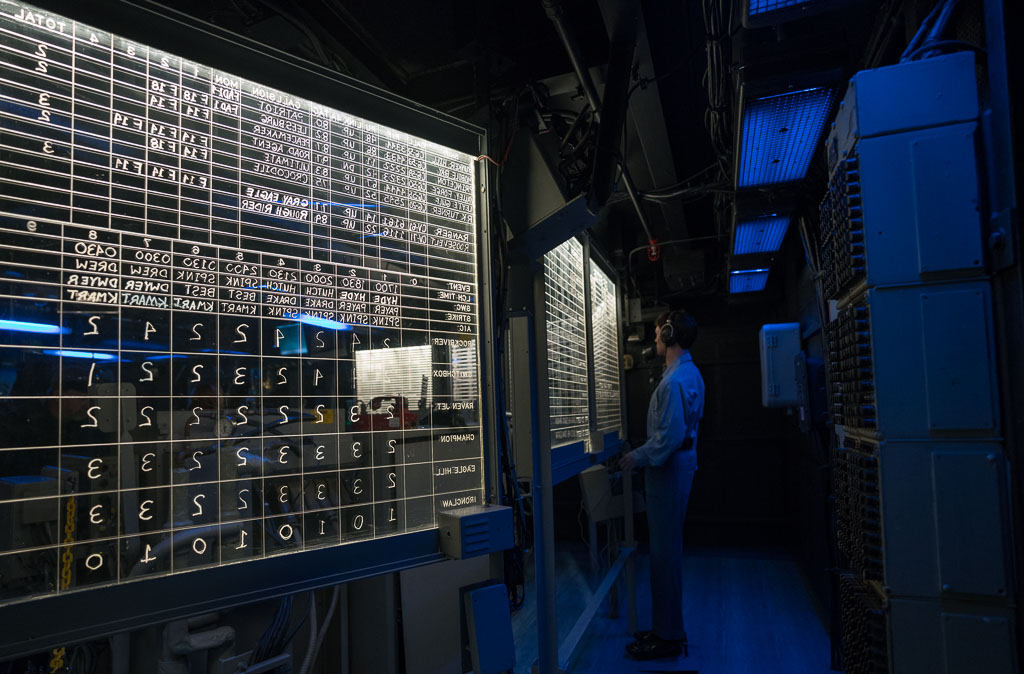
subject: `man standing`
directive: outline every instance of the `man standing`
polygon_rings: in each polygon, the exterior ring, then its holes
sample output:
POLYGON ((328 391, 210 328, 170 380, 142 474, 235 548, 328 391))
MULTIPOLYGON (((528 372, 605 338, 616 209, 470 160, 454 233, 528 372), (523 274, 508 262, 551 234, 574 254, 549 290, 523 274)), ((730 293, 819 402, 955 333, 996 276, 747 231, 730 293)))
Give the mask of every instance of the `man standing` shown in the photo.
POLYGON ((646 510, 649 525, 652 608, 652 631, 635 634, 637 639, 625 648, 632 658, 644 660, 679 656, 687 646, 682 611, 682 573, 683 525, 694 473, 697 468, 696 443, 698 424, 703 415, 705 388, 703 379, 688 350, 696 338, 697 324, 686 311, 665 312, 657 319, 655 341, 658 355, 665 358, 666 368, 649 404, 647 423, 647 442, 620 458, 619 466, 626 471, 638 466, 645 469, 646 510))

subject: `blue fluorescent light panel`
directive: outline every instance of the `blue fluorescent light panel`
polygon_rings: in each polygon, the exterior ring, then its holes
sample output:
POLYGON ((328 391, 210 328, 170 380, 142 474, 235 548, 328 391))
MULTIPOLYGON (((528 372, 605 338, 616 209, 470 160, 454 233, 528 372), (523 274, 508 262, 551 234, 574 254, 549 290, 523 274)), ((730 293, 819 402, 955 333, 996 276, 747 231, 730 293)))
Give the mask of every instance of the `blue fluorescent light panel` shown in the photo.
POLYGON ((748 16, 754 16, 782 9, 810 3, 813 0, 749 0, 748 9, 748 16))
POLYGON ((790 221, 790 216, 770 215, 739 223, 736 228, 734 250, 734 255, 774 252, 779 250, 790 221))
POLYGON ((748 292, 755 292, 764 290, 769 273, 769 269, 758 269, 754 270, 730 271, 730 293, 734 294, 748 292))
POLYGON ((790 182, 804 178, 828 117, 834 93, 831 89, 816 88, 754 99, 746 102, 744 111, 738 182, 739 188, 790 182))

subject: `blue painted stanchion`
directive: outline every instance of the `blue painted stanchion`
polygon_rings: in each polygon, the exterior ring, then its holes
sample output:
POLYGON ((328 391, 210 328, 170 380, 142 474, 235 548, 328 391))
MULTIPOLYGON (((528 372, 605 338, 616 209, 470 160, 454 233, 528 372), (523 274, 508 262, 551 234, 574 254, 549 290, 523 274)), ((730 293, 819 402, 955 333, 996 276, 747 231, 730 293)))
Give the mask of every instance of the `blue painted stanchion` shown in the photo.
MULTIPOLYGON (((533 466, 534 557, 535 561, 538 645, 538 674, 558 674, 557 658, 558 654, 555 590, 555 566, 552 509, 552 475, 550 454, 543 451, 537 367, 530 367, 530 393, 531 450, 533 466)), ((533 314, 528 314, 528 332, 529 356, 531 363, 538 363, 537 338, 537 322, 533 314)))

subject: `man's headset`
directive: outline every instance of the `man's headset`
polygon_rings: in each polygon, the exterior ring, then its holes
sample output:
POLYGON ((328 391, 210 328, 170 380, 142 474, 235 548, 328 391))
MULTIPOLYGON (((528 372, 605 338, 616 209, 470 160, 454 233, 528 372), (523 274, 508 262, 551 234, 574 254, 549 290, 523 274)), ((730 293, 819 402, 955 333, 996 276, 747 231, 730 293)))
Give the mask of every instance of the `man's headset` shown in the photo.
POLYGON ((670 311, 667 321, 659 328, 659 333, 661 341, 666 347, 670 347, 678 343, 679 337, 683 330, 682 326, 684 320, 687 315, 685 311, 670 311))

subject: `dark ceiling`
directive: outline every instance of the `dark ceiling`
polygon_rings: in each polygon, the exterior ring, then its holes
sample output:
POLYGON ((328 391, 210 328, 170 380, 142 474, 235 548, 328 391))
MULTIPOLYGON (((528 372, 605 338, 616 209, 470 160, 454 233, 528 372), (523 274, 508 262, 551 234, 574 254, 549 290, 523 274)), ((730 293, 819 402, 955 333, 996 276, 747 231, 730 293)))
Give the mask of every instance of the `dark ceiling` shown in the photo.
MULTIPOLYGON (((842 78, 861 67, 876 24, 891 6, 908 4, 891 0, 823 0, 834 10, 763 27, 746 28, 741 21, 742 0, 700 0, 617 2, 613 0, 562 0, 567 27, 579 43, 583 59, 597 73, 598 87, 603 88, 604 67, 609 61, 611 15, 623 7, 638 8, 642 16, 641 43, 634 53, 625 144, 626 162, 640 192, 654 192, 706 169, 692 184, 715 184, 718 192, 688 192, 684 199, 642 202, 656 240, 698 239, 668 250, 658 263, 647 263, 643 254, 629 258, 629 251, 647 243, 633 204, 620 193, 610 199, 594 229, 615 263, 635 276, 634 290, 642 294, 674 292, 722 293, 731 222, 731 152, 735 129, 735 93, 741 80, 832 67, 842 78), (708 129, 707 50, 713 41, 722 49, 725 103, 719 113, 724 121, 727 154, 715 150, 708 129), (705 12, 717 9, 723 21, 717 35, 708 35, 705 12), (693 273, 681 273, 677 265, 691 266, 693 273)), ((432 0, 428 2, 384 2, 373 0, 160 0, 164 5, 489 128, 494 154, 509 146, 511 132, 564 131, 586 100, 577 85, 570 60, 541 0, 432 0), (525 101, 548 111, 540 123, 525 101)))

